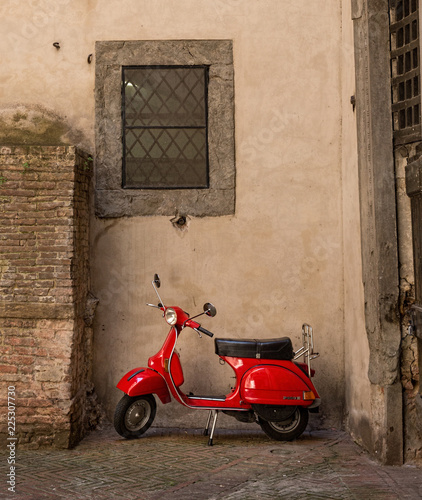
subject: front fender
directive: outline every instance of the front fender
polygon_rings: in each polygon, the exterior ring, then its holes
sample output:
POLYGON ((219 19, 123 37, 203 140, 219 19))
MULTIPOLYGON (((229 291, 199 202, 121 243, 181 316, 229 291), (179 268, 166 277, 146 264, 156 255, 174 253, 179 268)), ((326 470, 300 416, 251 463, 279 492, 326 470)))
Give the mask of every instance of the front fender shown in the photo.
POLYGON ((147 394, 157 394, 157 395, 163 404, 171 402, 171 396, 164 378, 157 372, 149 368, 144 368, 140 367, 132 370, 122 377, 116 387, 130 396, 137 396, 147 394))

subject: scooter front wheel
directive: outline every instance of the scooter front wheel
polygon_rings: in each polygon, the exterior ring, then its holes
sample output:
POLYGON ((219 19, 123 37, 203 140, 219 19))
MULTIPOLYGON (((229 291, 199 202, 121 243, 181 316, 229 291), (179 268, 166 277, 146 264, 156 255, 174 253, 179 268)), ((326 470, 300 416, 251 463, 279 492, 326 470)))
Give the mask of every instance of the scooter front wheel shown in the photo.
POLYGON ((308 410, 297 405, 296 409, 290 417, 282 421, 267 421, 258 416, 258 420, 259 424, 264 432, 272 439, 282 441, 290 441, 295 439, 303 433, 308 423, 308 410))
POLYGON ((127 439, 132 439, 139 438, 142 434, 146 432, 151 425, 155 417, 156 411, 156 403, 153 395, 145 395, 132 397, 125 394, 116 406, 114 417, 114 425, 116 432, 127 439))

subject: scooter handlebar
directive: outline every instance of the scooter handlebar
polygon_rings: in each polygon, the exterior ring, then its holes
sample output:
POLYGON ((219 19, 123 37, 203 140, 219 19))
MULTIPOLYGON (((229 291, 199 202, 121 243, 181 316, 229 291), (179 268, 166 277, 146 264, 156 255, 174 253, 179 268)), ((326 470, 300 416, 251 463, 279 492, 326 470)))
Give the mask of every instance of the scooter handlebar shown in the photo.
POLYGON ((201 326, 197 327, 196 329, 202 333, 203 333, 211 337, 215 336, 214 335, 213 333, 207 330, 201 326))
POLYGON ((209 331, 204 328, 198 323, 197 322, 190 319, 188 319, 185 324, 187 326, 197 331, 205 334, 211 337, 215 336, 214 335, 213 333, 209 331))

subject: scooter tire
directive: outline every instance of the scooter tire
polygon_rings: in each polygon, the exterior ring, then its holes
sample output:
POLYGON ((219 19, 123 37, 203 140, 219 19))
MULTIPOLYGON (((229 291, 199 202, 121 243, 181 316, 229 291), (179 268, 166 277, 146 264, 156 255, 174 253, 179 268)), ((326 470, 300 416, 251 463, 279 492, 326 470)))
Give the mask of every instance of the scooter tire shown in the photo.
POLYGON ((259 424, 266 435, 272 439, 280 441, 290 441, 299 437, 304 431, 308 423, 309 414, 307 409, 297 406, 295 411, 291 417, 284 421, 276 422, 267 421, 258 416, 258 420, 259 424))
POLYGON ((156 412, 156 403, 153 395, 145 395, 132 397, 125 394, 116 406, 114 417, 114 427, 118 434, 127 439, 134 439, 138 438, 148 430, 154 420, 156 412))

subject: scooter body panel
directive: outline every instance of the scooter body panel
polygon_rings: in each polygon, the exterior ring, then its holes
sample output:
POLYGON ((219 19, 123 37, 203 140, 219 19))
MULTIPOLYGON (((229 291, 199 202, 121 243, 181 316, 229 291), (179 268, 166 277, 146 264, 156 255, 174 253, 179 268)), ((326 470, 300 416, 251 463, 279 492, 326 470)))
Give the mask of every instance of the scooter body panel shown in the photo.
POLYGON ((130 371, 121 379, 117 385, 117 388, 130 396, 136 396, 148 394, 156 394, 163 404, 171 402, 171 397, 166 383, 162 376, 152 369, 139 367, 130 371))
POLYGON ((249 369, 242 378, 241 383, 241 395, 243 400, 248 403, 253 404, 284 405, 295 405, 308 406, 312 404, 313 400, 305 399, 305 392, 309 398, 309 391, 314 392, 314 397, 318 397, 314 387, 309 379, 305 380, 298 371, 293 363, 286 361, 283 365, 263 364, 257 365, 249 369))
POLYGON ((171 356, 170 370, 176 387, 180 387, 184 382, 184 378, 183 371, 180 360, 179 353, 175 350, 172 357, 171 356))

